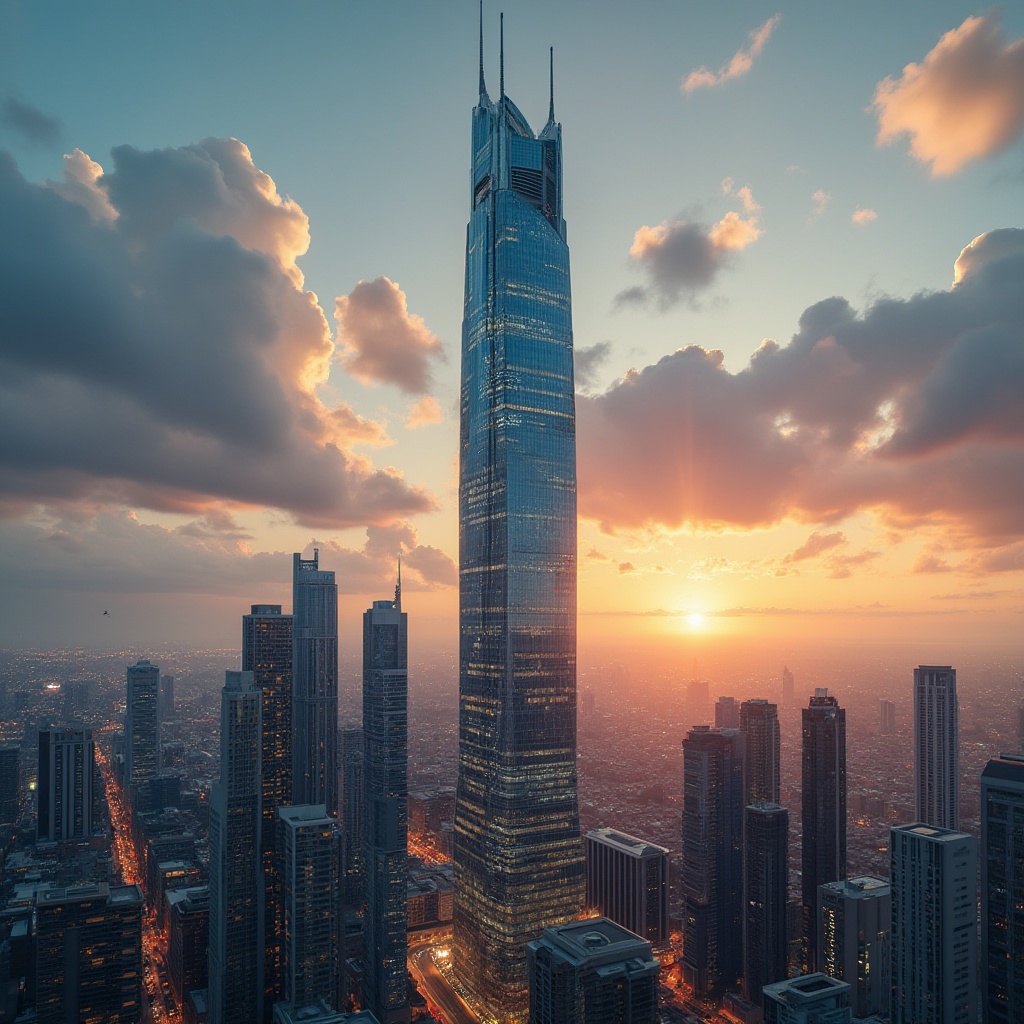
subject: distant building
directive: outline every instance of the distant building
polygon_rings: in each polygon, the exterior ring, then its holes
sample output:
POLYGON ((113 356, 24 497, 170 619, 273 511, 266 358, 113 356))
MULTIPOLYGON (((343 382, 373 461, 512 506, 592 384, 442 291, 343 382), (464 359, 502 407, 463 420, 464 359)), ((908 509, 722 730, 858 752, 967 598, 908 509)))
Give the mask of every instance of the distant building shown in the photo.
POLYGON ((893 1024, 974 1024, 976 1017, 977 926, 977 840, 970 835, 921 823, 893 827, 890 831, 890 876, 892 907, 892 938, 890 1018, 893 1024))
POLYGON ((158 667, 147 660, 139 660, 136 665, 127 668, 127 692, 125 730, 125 777, 128 785, 139 784, 158 774, 161 769, 159 682, 160 675, 158 667))
POLYGON ((738 723, 743 747, 743 801, 745 806, 751 804, 778 804, 780 800, 780 734, 777 705, 762 699, 745 700, 740 706, 738 723))
POLYGON ((91 729, 41 728, 38 739, 37 808, 37 838, 42 841, 64 841, 89 838, 93 829, 95 762, 94 744, 91 729))
POLYGON ((743 855, 744 874, 743 905, 743 973, 745 998, 760 1005, 763 986, 786 979, 788 954, 787 912, 789 811, 777 804, 761 803, 746 806, 744 810, 744 832, 743 855))
POLYGON ((408 911, 408 929, 427 928, 451 922, 453 914, 453 870, 450 862, 438 865, 429 865, 416 869, 410 869, 409 874, 407 911, 408 911))
POLYGON ((733 696, 721 696, 716 703, 715 710, 715 727, 720 728, 738 728, 740 724, 739 716, 740 710, 733 696))
POLYGON ((713 730, 707 726, 696 726, 683 741, 684 761, 684 786, 682 828, 683 863, 682 876, 684 942, 682 962, 683 975, 699 996, 718 996, 735 987, 742 971, 742 760, 738 730, 713 730))
POLYGON ((948 666, 921 666, 914 670, 915 802, 915 813, 918 821, 943 829, 956 831, 959 826, 959 774, 958 707, 955 669, 948 666))
POLYGON ((981 775, 981 878, 982 1008, 984 1024, 1009 1024, 1024 1020, 1024 756, 1004 754, 989 761, 981 775))
POLYGON ((783 701, 788 703, 794 701, 795 681, 794 674, 784 665, 782 672, 781 684, 782 688, 782 697, 783 701))
POLYGON ((167 964, 168 975, 178 1005, 185 1003, 189 991, 207 988, 209 943, 209 886, 167 890, 165 894, 168 941, 167 964))
POLYGON ((853 1014, 856 1019, 888 1014, 890 985, 891 927, 891 894, 889 882, 871 875, 824 884, 819 889, 819 934, 818 961, 824 973, 850 984, 853 1014))
POLYGON ((593 918, 545 929, 541 937, 527 944, 530 1009, 529 1024, 603 1024, 626 1020, 632 1024, 657 1024, 659 963, 653 958, 650 944, 606 918, 593 918))
POLYGON ((653 944, 662 946, 669 940, 669 850, 608 827, 589 831, 586 836, 587 907, 653 944))
POLYGON ((837 699, 828 695, 827 689, 818 688, 802 713, 802 846, 801 851, 804 948, 806 963, 816 968, 818 918, 817 899, 820 885, 846 878, 847 836, 846 719, 837 699))
POLYGON ((61 684, 62 709, 61 713, 64 723, 70 723, 74 720, 83 718, 89 711, 96 689, 96 682, 90 679, 67 681, 61 684))
POLYGON ((160 715, 162 721, 167 721, 173 718, 175 714, 174 675, 165 674, 160 677, 160 715))
POLYGON ((849 986, 844 982, 820 973, 812 973, 766 986, 763 993, 764 1005, 764 1024, 848 1024, 852 1019, 849 986))
POLYGON ((891 736, 896 735, 896 706, 895 702, 884 699, 880 701, 880 735, 885 736, 891 736))
POLYGON ((100 882, 37 892, 35 903, 36 937, 35 980, 37 1024, 63 1024, 92 1021, 114 1024, 136 1024, 141 1021, 142 931, 142 892, 137 885, 113 886, 100 882))
POLYGON ((19 818, 21 793, 20 746, 17 742, 0 743, 0 825, 11 826, 17 824, 19 818))
MULTIPOLYGON (((167 913, 168 907, 165 897, 167 892, 176 890, 187 891, 199 885, 201 872, 198 865, 190 861, 173 860, 161 862, 157 865, 156 874, 158 881, 157 887, 148 894, 149 901, 157 908, 156 914, 157 926, 161 931, 165 931, 169 924, 167 913)), ((206 891, 206 902, 208 907, 209 898, 208 887, 204 887, 206 891)))

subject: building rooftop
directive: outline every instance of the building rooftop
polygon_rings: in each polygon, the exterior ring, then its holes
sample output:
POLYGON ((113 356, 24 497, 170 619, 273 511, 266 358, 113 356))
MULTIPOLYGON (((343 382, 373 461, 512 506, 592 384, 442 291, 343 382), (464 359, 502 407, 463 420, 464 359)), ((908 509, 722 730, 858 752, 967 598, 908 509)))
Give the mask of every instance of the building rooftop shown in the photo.
POLYGON ((839 979, 828 976, 822 973, 814 973, 763 986, 764 996, 795 1007, 814 1003, 826 995, 835 996, 848 995, 850 988, 849 984, 839 979))
POLYGON ((940 842, 951 842, 970 838, 967 833, 918 822, 901 825, 892 826, 892 832, 904 832, 911 833, 940 842))
POLYGON ((665 848, 609 827, 604 827, 587 832, 587 838, 615 847, 625 853, 638 857, 653 854, 666 854, 670 852, 665 848))
POLYGON ((597 961, 610 962, 637 958, 648 962, 651 958, 650 943, 610 920, 601 916, 547 929, 536 943, 549 942, 565 957, 577 966, 597 961))

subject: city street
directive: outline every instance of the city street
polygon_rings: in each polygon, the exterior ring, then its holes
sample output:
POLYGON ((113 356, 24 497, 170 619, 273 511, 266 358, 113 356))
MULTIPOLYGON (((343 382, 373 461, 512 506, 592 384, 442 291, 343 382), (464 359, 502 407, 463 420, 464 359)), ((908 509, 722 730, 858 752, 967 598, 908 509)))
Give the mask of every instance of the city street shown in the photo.
POLYGON ((443 1015, 445 1024, 479 1024, 478 1018, 462 998, 449 984, 433 963, 431 952, 434 947, 434 941, 427 940, 417 942, 408 948, 408 962, 413 973, 421 987, 421 991, 430 1004, 440 1010, 443 1015))

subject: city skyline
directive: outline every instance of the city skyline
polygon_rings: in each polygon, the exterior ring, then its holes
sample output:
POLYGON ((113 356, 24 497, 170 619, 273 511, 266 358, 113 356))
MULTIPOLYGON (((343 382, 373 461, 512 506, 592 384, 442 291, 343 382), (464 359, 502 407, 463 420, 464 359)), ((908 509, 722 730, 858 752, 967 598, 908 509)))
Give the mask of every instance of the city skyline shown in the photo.
MULTIPOLYGON (((1018 73, 1024 14, 937 3, 915 18, 878 3, 825 13, 793 2, 760 13, 655 4, 636 17, 606 5, 545 11, 525 1, 508 10, 509 86, 534 124, 547 105, 547 43, 553 43, 559 115, 575 126, 565 165, 570 220, 580 244, 574 263, 580 458, 580 641, 593 646, 643 640, 697 649, 735 640, 794 642, 812 615, 817 636, 1019 645, 1021 436, 1012 414, 1021 311, 998 283, 1024 250, 1013 212, 1021 161, 1018 73), (965 98, 962 111, 928 121, 951 82, 965 98), (633 145, 608 147, 608 124, 630 124, 633 145), (973 74, 970 53, 994 70, 983 83, 973 74), (981 111, 991 132, 969 130, 981 111)), ((4 221, 1 305, 15 329, 0 335, 0 361, 22 392, 2 391, 6 447, 1 455, 0 644, 222 642, 235 635, 238 595, 286 603, 281 566, 315 540, 343 586, 343 612, 353 622, 402 552, 424 639, 454 645, 456 533, 454 485, 464 132, 458 113, 474 77, 476 6, 427 11, 402 5, 399 29, 383 12, 348 4, 241 22, 226 8, 202 22, 144 10, 119 15, 135 46, 70 7, 57 35, 37 9, 0 11, 6 75, 0 86, 4 221), (201 265, 219 300, 198 302, 200 281, 169 270, 201 265), (369 139, 373 160, 353 159, 355 137, 369 139), (408 112, 402 133, 387 128, 400 102, 408 112), (35 409, 63 411, 40 425, 35 409), (52 299, 26 310, 25 294, 52 299)), ((487 6, 484 25, 493 58, 498 8, 487 6)))

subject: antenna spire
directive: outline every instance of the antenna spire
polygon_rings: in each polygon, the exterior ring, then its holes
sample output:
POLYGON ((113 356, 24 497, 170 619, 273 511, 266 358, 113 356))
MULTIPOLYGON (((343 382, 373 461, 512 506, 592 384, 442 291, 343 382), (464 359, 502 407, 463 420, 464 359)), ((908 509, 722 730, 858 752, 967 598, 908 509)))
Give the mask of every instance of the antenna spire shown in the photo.
POLYGON ((549 93, 550 97, 549 104, 549 122, 554 123, 554 108, 553 85, 553 45, 549 50, 549 77, 550 89, 549 93))
POLYGON ((486 90, 484 76, 484 53, 483 30, 483 0, 480 0, 479 35, 479 92, 481 97, 486 94, 486 90))
POLYGON ((500 95, 503 99, 505 94, 504 81, 504 51, 503 28, 503 11, 500 15, 500 95))
POLYGON ((397 581, 395 589, 395 597, 394 601, 396 609, 400 611, 401 609, 401 558, 399 553, 398 560, 397 581))

